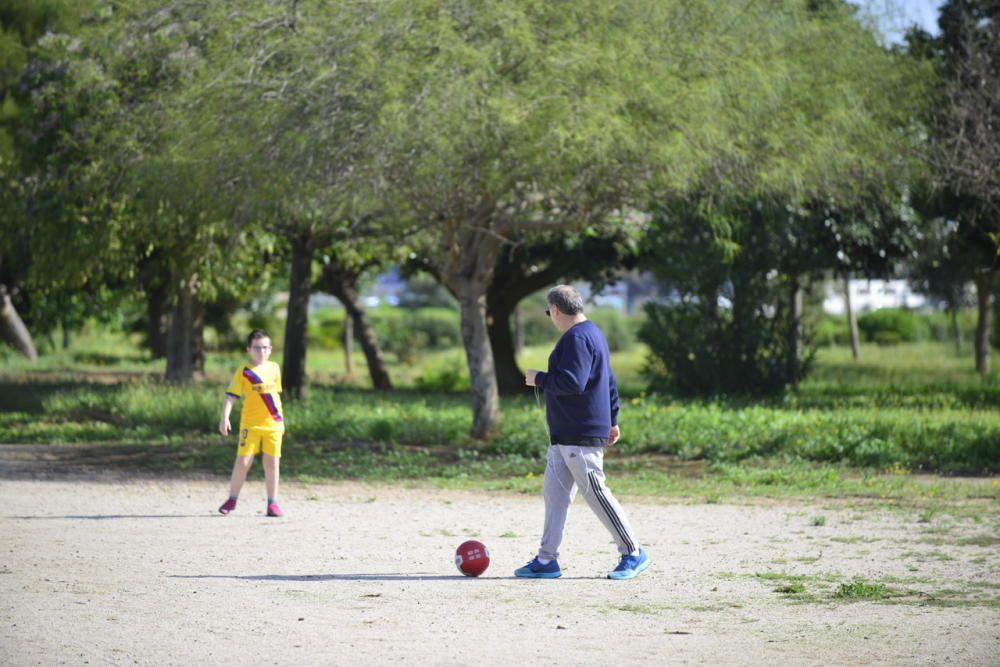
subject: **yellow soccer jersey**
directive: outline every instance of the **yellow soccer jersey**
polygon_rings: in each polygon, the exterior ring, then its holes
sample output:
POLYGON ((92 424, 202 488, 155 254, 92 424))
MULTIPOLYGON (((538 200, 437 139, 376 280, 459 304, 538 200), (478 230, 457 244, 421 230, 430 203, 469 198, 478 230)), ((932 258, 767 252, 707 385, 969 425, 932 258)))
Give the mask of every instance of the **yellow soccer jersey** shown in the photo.
POLYGON ((244 365, 236 371, 226 393, 237 398, 244 398, 240 423, 240 428, 268 428, 284 431, 284 426, 280 394, 282 390, 280 369, 277 363, 267 361, 259 366, 244 365))

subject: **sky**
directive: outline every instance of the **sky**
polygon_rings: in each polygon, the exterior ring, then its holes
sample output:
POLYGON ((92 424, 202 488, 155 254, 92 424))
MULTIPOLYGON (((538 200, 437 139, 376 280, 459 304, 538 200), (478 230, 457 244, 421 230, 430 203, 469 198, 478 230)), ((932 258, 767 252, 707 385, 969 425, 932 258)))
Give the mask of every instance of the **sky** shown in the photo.
POLYGON ((875 16, 880 30, 886 37, 889 42, 897 43, 901 41, 906 29, 914 23, 933 35, 938 32, 937 21, 939 7, 945 0, 849 0, 854 4, 861 6, 863 11, 875 16))
POLYGON ((942 2, 941 0, 900 0, 900 4, 907 24, 916 23, 925 30, 931 33, 937 33, 938 29, 937 27, 938 9, 942 2))

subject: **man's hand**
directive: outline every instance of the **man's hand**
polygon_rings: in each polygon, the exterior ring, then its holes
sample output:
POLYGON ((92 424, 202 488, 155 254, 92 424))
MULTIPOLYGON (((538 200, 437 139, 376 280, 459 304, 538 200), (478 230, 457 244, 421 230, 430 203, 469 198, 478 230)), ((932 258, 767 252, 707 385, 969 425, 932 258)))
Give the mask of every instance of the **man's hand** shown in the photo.
POLYGON ((224 418, 220 420, 219 429, 220 433, 224 436, 228 436, 231 430, 231 426, 230 422, 228 418, 224 418))
POLYGON ((528 386, 535 386, 535 380, 536 376, 539 371, 535 369, 530 369, 525 371, 525 384, 528 386))
POLYGON ((615 425, 610 428, 609 439, 609 446, 614 446, 620 439, 621 435, 619 426, 615 425))

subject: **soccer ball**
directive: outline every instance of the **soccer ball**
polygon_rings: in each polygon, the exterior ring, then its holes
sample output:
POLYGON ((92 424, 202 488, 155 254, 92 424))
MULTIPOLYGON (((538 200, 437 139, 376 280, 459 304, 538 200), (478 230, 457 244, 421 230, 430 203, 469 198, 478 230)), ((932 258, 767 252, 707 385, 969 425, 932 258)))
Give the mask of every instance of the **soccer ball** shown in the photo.
POLYGON ((490 556, 487 547, 481 542, 474 540, 469 540, 462 543, 455 552, 455 562, 456 566, 464 575, 469 576, 476 577, 482 574, 488 567, 490 563, 490 556))

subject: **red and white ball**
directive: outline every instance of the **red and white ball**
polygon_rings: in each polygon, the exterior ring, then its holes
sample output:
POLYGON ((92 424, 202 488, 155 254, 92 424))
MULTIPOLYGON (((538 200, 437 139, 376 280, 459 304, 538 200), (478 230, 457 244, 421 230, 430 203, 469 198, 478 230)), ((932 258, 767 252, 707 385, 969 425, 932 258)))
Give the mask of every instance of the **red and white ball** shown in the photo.
POLYGON ((462 543, 456 551, 455 558, 456 567, 466 576, 476 577, 482 574, 488 567, 490 563, 490 557, 488 549, 483 543, 476 540, 469 540, 462 543))

